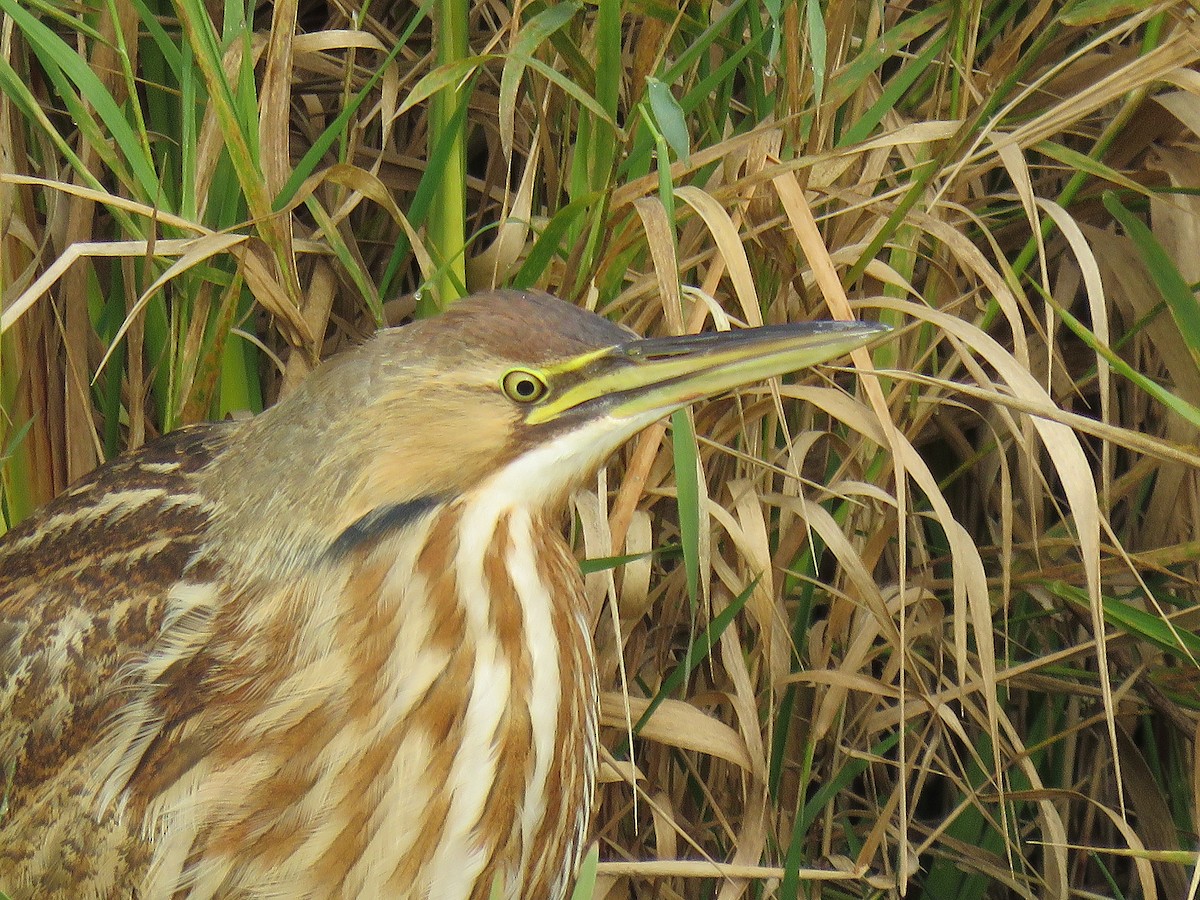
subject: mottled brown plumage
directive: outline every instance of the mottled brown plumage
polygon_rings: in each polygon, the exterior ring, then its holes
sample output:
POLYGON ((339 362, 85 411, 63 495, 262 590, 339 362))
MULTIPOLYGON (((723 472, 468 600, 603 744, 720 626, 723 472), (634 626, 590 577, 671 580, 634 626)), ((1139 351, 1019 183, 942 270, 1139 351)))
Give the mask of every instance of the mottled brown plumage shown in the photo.
POLYGON ((879 332, 869 325, 763 333, 761 362, 746 336, 641 342, 616 326, 545 295, 502 292, 462 302, 442 317, 389 331, 321 368, 297 392, 253 421, 187 427, 104 466, 4 537, 0 545, 0 758, 7 787, 0 823, 0 887, 14 897, 415 897, 564 897, 584 846, 596 766, 597 687, 579 570, 559 530, 568 491, 642 426, 696 397, 846 351, 879 332))

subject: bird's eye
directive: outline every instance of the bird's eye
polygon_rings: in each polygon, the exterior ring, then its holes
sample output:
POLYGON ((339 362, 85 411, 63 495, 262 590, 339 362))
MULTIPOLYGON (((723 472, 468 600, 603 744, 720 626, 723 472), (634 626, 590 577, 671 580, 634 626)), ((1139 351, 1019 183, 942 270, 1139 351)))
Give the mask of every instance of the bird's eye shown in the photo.
POLYGON ((514 369, 507 372, 503 377, 501 383, 502 390, 509 399, 519 403, 531 403, 542 399, 548 391, 548 386, 541 376, 528 370, 520 369, 514 369))

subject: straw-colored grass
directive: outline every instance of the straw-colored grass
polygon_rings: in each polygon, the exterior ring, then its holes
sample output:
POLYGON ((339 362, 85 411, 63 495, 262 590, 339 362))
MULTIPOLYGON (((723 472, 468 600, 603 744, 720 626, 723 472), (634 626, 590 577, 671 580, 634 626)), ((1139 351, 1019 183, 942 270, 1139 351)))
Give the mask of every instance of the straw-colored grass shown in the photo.
POLYGON ((3 514, 12 524, 102 459, 186 422, 262 408, 343 344, 472 290, 500 284, 544 287, 649 334, 822 317, 878 318, 897 327, 892 340, 852 361, 710 403, 647 432, 574 501, 577 545, 587 564, 604 685, 605 763, 596 828, 599 862, 581 897, 1197 897, 1200 484, 1200 253, 1200 24, 1188 3, 924 3, 787 0, 777 4, 480 3, 207 5, 195 0, 115 0, 92 7, 0 0, 0 378, 3 514))

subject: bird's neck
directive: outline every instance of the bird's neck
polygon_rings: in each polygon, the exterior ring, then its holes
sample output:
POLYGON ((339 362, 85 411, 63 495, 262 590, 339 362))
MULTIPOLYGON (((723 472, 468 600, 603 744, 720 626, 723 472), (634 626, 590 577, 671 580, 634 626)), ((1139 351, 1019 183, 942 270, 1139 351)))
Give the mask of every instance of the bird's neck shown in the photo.
POLYGON ((588 615, 578 566, 556 525, 522 507, 484 494, 451 506, 435 524, 426 546, 432 557, 426 576, 435 584, 433 617, 455 623, 460 643, 447 652, 469 656, 471 677, 458 707, 466 710, 449 777, 455 796, 448 813, 436 868, 451 883, 499 876, 523 883, 521 896, 555 896, 558 889, 547 881, 529 894, 532 873, 569 872, 577 856, 592 797, 596 747, 596 684, 588 615), (478 834, 497 834, 489 825, 507 818, 510 835, 497 841, 491 862, 479 855, 478 834), (575 829, 562 829, 562 822, 573 822, 575 829), (558 857, 547 869, 546 857, 558 857))

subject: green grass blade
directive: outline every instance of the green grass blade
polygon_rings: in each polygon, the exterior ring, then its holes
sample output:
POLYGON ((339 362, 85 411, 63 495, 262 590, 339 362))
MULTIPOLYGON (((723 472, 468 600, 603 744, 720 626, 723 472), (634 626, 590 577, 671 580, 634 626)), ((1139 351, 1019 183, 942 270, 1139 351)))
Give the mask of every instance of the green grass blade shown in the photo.
POLYGON ((684 660, 672 669, 643 714, 634 725, 633 732, 638 733, 662 702, 678 692, 688 677, 708 656, 712 648, 743 608, 759 582, 757 577, 726 608, 713 617, 706 628, 690 645, 684 660))
POLYGON ((1192 288, 1184 279, 1169 254, 1142 220, 1125 207, 1115 193, 1106 190, 1103 197, 1104 205, 1121 225, 1135 245, 1152 279, 1164 298, 1180 333, 1194 360, 1200 367, 1200 305, 1192 288))
POLYGON ((694 608, 698 601, 699 567, 699 537, 701 516, 699 506, 699 478, 698 457, 695 435, 686 410, 678 410, 672 416, 672 439, 677 487, 677 500, 681 541, 687 582, 688 595, 694 608))

